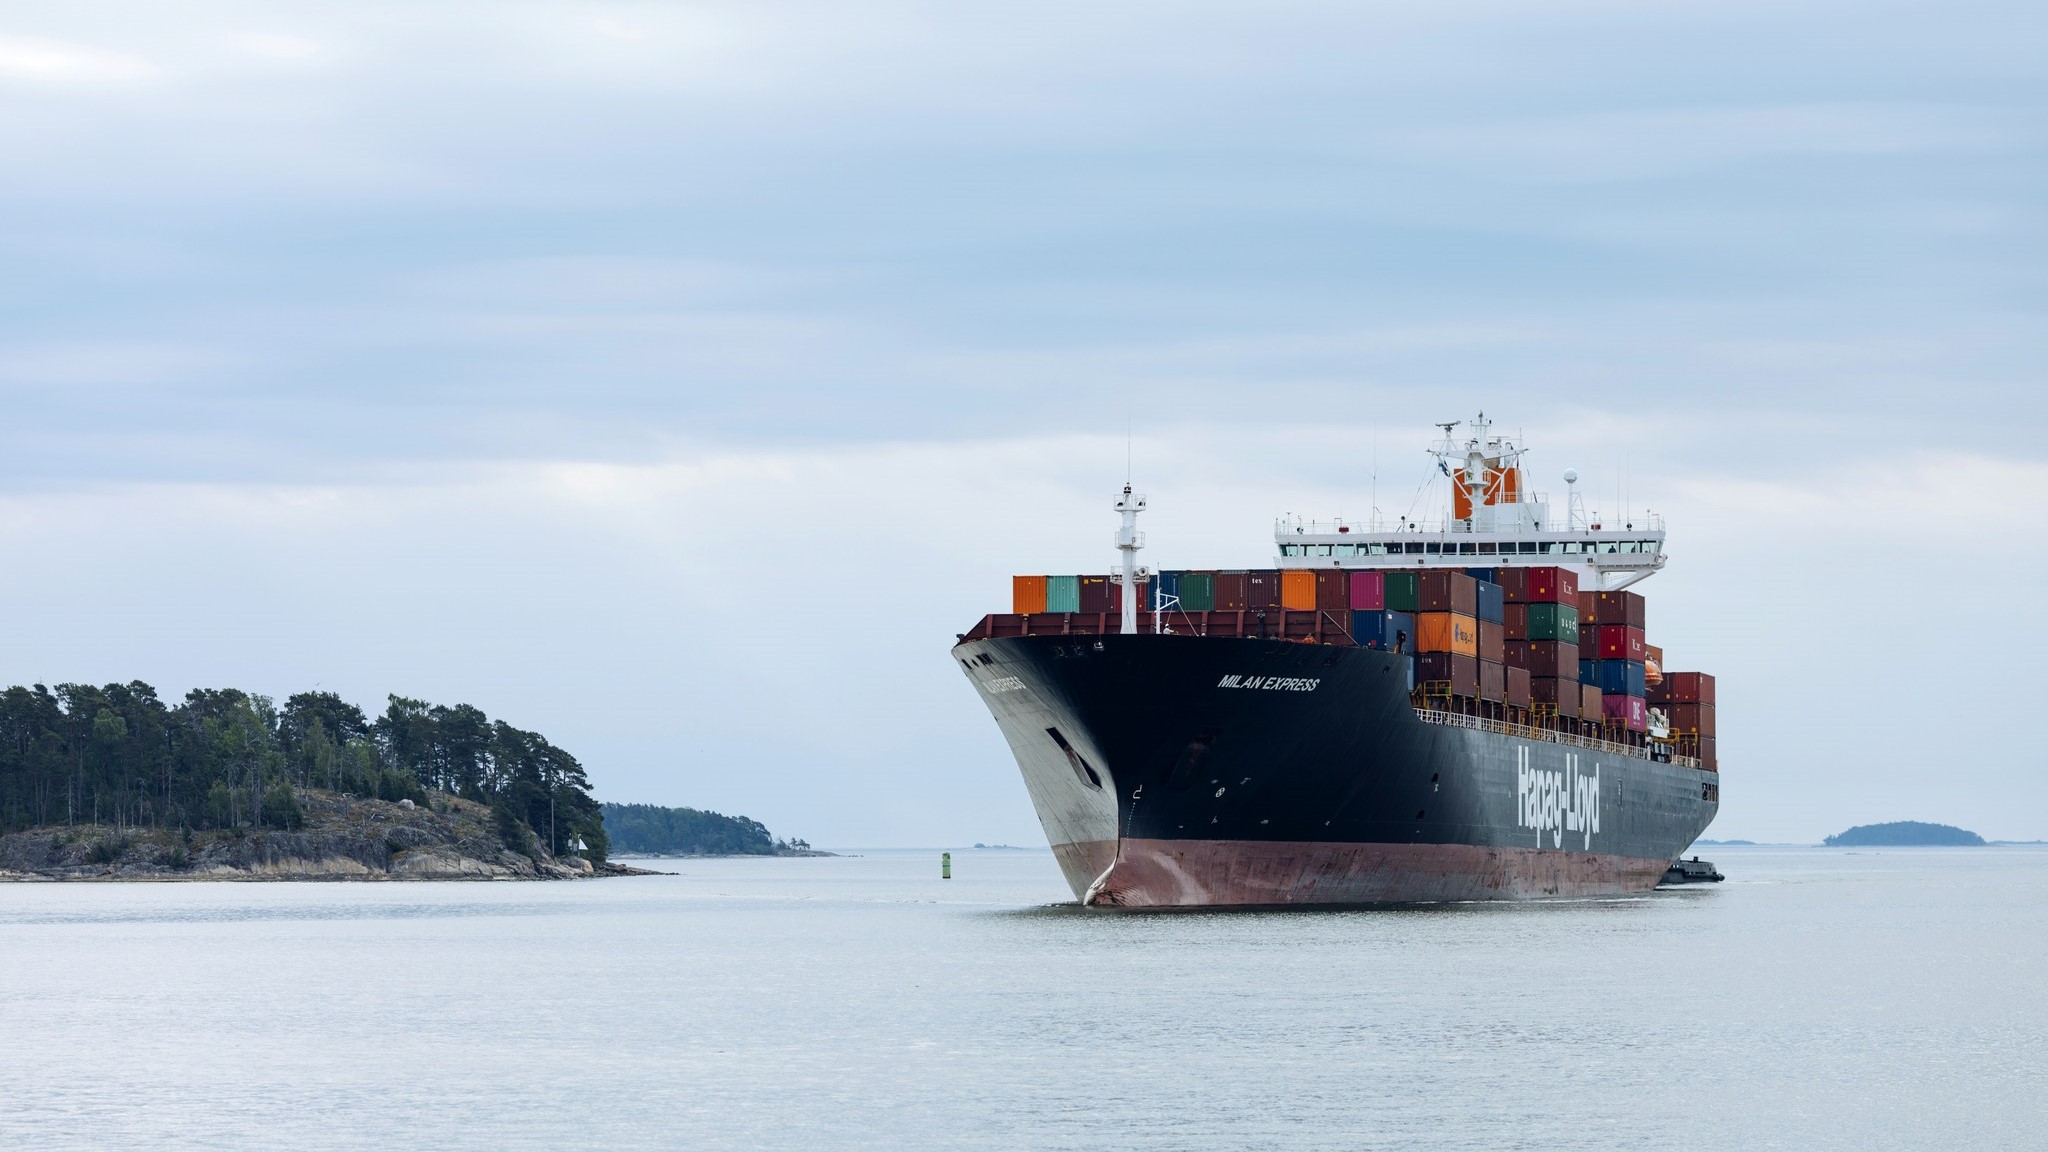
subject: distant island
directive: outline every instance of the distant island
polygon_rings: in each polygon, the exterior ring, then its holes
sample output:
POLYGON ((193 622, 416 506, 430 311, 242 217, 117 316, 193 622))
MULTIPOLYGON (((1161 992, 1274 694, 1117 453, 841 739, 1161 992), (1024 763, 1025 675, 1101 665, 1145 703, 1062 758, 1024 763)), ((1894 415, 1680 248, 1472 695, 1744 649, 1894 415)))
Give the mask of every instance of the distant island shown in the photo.
POLYGON ((1703 839, 1695 841, 1695 845, 1708 846, 1754 846, 1755 842, 1747 839, 1734 839, 1724 840, 1703 839))
POLYGON ((1948 825, 1910 821, 1900 821, 1853 827, 1839 834, 1826 837, 1823 843, 1827 846, 1867 847, 1872 846, 1983 846, 1986 842, 1975 833, 1948 825))
POLYGON ((611 847, 615 852, 655 856, 829 856, 833 853, 816 851, 803 839, 777 840, 763 824, 748 818, 695 809, 606 802, 599 806, 611 847))
POLYGON ((196 689, 170 707, 145 683, 11 687, 0 693, 0 879, 565 878, 636 871, 608 864, 605 824, 580 763, 539 735, 492 719, 470 705, 441 706, 394 695, 375 719, 331 692, 300 692, 278 706, 268 697, 235 689, 196 689))

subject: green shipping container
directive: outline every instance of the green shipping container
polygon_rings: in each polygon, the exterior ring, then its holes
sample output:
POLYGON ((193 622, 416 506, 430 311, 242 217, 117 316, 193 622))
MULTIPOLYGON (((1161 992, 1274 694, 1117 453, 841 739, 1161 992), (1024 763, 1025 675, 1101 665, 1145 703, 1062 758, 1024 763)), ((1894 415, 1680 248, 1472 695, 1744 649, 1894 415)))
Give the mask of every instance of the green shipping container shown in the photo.
POLYGON ((1580 634, 1577 609, 1571 606, 1549 603, 1532 603, 1527 606, 1528 616, 1528 639, 1533 640, 1552 640, 1575 644, 1579 643, 1580 634))
POLYGON ((1207 572, 1183 572, 1180 577, 1179 595, 1181 602, 1181 609, 1187 611, 1212 611, 1214 600, 1214 575, 1207 572))
POLYGON ((1419 574, 1414 572, 1389 571, 1385 577, 1385 605, 1387 611, 1414 613, 1419 611, 1419 574))
POLYGON ((1071 613, 1079 611, 1079 576, 1050 576, 1047 581, 1047 601, 1046 612, 1051 613, 1071 613))

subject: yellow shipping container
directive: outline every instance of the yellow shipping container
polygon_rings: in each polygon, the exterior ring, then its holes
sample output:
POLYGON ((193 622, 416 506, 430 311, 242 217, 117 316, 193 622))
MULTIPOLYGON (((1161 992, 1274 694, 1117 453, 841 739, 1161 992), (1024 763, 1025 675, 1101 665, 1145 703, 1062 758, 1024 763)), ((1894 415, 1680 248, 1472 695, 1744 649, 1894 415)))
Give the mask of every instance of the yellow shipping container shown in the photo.
POLYGON ((1282 607, 1287 610, 1312 611, 1316 609, 1316 575, 1313 570, 1289 569, 1282 572, 1282 607))
POLYGON ((1013 576, 1013 613, 1021 615, 1044 614, 1047 610, 1047 576, 1013 576))
POLYGON ((1440 652, 1476 656, 1478 652, 1478 622, 1475 617, 1446 612, 1429 612, 1416 614, 1416 652, 1440 652))

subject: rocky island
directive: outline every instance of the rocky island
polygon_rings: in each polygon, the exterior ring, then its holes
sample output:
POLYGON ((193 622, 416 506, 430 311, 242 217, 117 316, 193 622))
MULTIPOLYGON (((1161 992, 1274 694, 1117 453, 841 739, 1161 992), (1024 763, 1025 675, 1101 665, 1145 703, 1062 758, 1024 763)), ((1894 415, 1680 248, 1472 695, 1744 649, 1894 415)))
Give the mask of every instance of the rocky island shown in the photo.
POLYGON ((636 869, 573 852, 557 855, 524 825, 514 828, 490 806, 443 792, 429 792, 422 801, 363 798, 316 788, 295 792, 299 815, 285 827, 161 828, 90 825, 33 829, 0 835, 0 880, 247 880, 564 879, 639 873, 636 869))
POLYGON ((580 763, 538 734, 495 721, 470 705, 441 706, 394 695, 376 719, 331 692, 299 693, 277 706, 267 697, 234 689, 195 689, 174 707, 163 704, 149 684, 15 686, 0 693, 0 879, 538 879, 582 877, 635 871, 608 864, 605 825, 580 763))

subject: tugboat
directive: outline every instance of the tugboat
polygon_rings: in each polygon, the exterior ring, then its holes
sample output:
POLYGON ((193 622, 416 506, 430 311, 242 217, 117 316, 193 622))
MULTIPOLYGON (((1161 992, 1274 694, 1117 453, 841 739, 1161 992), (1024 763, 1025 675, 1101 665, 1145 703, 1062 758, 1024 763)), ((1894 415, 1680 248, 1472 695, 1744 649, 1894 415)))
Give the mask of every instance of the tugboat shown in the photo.
POLYGON ((1659 887, 1695 883, 1717 883, 1725 879, 1724 875, 1718 871, 1712 862, 1704 862, 1696 856, 1691 859, 1675 861, 1666 871, 1660 883, 1659 887))

